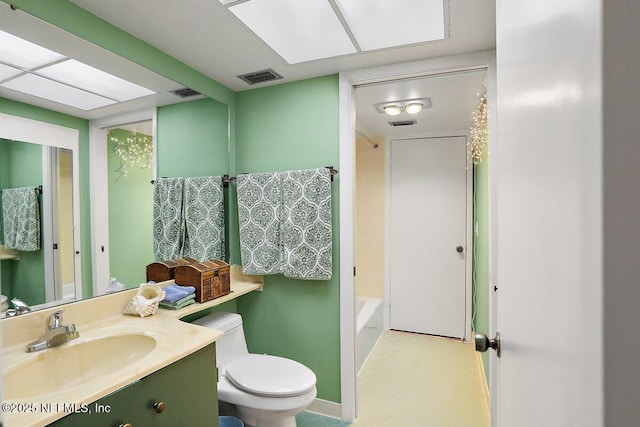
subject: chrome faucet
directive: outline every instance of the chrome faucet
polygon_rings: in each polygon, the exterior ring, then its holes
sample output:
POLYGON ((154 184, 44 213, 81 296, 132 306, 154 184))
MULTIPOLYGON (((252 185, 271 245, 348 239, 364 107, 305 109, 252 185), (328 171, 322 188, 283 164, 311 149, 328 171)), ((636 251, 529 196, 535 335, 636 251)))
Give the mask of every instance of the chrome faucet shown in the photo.
POLYGON ((11 301, 14 307, 15 308, 7 310, 5 317, 12 317, 27 313, 31 311, 31 307, 21 300, 17 298, 13 298, 11 301))
POLYGON ((33 352, 60 345, 79 337, 79 333, 74 324, 64 325, 62 323, 62 314, 63 310, 59 310, 48 316, 45 333, 42 337, 27 345, 26 352, 33 352))

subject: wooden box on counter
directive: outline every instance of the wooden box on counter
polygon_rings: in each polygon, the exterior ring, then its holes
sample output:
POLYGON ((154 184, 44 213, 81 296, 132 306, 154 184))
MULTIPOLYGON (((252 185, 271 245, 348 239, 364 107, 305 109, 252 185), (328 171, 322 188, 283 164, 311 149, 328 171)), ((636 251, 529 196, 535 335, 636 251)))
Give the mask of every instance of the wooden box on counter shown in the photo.
POLYGON ((226 262, 219 260, 211 260, 177 266, 175 270, 175 283, 184 286, 194 286, 196 289, 196 302, 202 303, 228 294, 230 293, 230 267, 226 262))
POLYGON ((175 269, 180 266, 198 262, 197 260, 190 258, 181 258, 179 259, 159 261, 147 265, 146 270, 146 278, 147 282, 152 281, 157 282, 161 282, 175 279, 175 269))

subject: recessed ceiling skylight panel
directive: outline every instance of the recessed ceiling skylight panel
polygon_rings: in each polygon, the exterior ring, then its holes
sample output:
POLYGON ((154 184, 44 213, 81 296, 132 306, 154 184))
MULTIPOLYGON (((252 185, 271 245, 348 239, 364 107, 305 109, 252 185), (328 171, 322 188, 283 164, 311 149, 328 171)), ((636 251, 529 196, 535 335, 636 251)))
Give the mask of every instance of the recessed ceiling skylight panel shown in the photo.
POLYGON ((0 63, 0 81, 4 80, 11 77, 15 76, 23 72, 19 69, 6 65, 0 63))
POLYGON ((37 70, 36 73, 54 80, 110 98, 119 101, 124 101, 152 94, 155 92, 77 61, 71 59, 37 70))
POLYGON ((0 30, 0 62, 5 64, 24 69, 29 69, 44 65, 59 60, 64 59, 64 56, 35 44, 0 30))
POLYGON ((444 12, 444 0, 335 0, 340 10, 360 47, 364 51, 380 49, 440 40, 445 38, 444 12))
POLYGON ((116 103, 116 101, 88 92, 39 76, 32 74, 26 74, 17 78, 5 82, 1 86, 62 104, 67 105, 84 110, 89 110, 116 103))
POLYGON ((244 1, 228 0, 218 0, 253 32, 290 64, 362 52, 445 39, 445 0, 248 0, 244 1))
POLYGON ((291 64, 354 53, 356 49, 347 34, 328 0, 251 0, 230 6, 229 10, 260 38, 286 61, 291 64))

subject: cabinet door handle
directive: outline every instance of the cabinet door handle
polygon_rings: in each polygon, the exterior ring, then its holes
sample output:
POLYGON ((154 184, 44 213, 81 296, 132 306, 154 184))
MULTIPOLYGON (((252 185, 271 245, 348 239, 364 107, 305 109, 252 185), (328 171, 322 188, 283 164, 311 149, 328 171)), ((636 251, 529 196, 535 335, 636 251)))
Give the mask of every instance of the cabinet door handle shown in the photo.
POLYGON ((156 413, 162 413, 165 409, 166 406, 164 402, 160 401, 153 404, 153 408, 155 409, 156 413))

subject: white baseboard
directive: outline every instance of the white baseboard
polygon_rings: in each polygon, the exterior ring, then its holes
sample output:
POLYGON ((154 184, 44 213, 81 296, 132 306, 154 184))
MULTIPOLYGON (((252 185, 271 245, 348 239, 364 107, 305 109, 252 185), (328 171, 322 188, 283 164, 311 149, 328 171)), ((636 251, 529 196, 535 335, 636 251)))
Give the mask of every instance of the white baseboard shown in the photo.
POLYGON ((337 419, 341 419, 341 404, 334 402, 316 398, 306 410, 306 411, 316 413, 325 416, 337 419))

